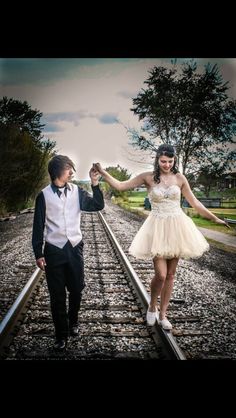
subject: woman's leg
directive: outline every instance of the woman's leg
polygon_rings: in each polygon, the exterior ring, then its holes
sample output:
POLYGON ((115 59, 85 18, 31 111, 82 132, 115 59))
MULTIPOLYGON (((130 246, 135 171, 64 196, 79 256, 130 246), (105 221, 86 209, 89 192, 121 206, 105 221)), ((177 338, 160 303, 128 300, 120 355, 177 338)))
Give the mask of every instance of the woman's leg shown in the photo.
POLYGON ((162 291, 163 285, 164 285, 167 274, 167 260, 162 258, 157 258, 157 257, 153 259, 155 274, 151 282, 151 295, 150 306, 149 310, 152 312, 155 312, 157 303, 157 299, 160 295, 162 291))
POLYGON ((178 258, 174 258, 170 260, 164 260, 167 261, 167 272, 166 279, 162 288, 161 292, 160 313, 160 320, 164 319, 166 314, 173 288, 174 282, 174 277, 178 263, 179 259, 178 258))

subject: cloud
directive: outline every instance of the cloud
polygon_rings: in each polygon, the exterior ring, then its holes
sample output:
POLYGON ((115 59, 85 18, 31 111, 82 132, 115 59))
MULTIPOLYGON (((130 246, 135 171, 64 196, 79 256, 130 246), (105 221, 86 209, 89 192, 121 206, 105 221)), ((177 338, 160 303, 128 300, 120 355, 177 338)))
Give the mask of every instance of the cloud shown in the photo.
POLYGON ((61 80, 70 79, 77 79, 81 77, 88 79, 94 79, 94 71, 96 71, 96 78, 103 79, 105 75, 108 79, 116 73, 118 73, 130 63, 137 63, 142 62, 142 60, 133 58, 0 58, 0 83, 3 85, 20 85, 24 84, 31 85, 37 85, 46 86, 61 80))
POLYGON ((61 112, 49 113, 45 113, 42 118, 42 122, 46 124, 54 123, 54 124, 62 122, 73 122, 74 126, 78 126, 80 120, 86 117, 88 117, 88 112, 84 111, 80 111, 76 112, 61 112))
POLYGON ((0 74, 1 84, 4 85, 31 84, 46 85, 50 84, 56 80, 62 80, 70 78, 76 78, 82 74, 86 74, 90 75, 91 71, 93 71, 93 67, 99 65, 102 69, 107 60, 96 58, 98 59, 86 58, 0 58, 0 74))
POLYGON ((86 111, 80 111, 76 112, 63 112, 47 113, 43 115, 42 119, 42 123, 46 125, 47 131, 49 131, 48 127, 53 128, 52 131, 62 130, 64 129, 55 129, 60 123, 65 122, 73 122, 73 126, 78 126, 81 120, 87 118, 93 118, 97 119, 100 123, 105 124, 110 124, 119 123, 118 117, 118 113, 112 113, 110 112, 99 115, 98 113, 90 113, 86 111))
POLYGON ((43 115, 42 119, 42 123, 45 125, 44 130, 46 132, 57 132, 65 130, 65 126, 64 122, 69 122, 73 123, 73 126, 77 127, 82 119, 91 118, 95 119, 102 124, 115 124, 119 123, 118 113, 114 113, 110 112, 102 114, 94 113, 90 113, 86 111, 82 110, 77 112, 63 112, 47 113, 43 115))
POLYGON ((120 96, 124 98, 130 99, 133 98, 137 96, 140 90, 135 90, 137 91, 120 91, 117 93, 119 97, 120 96))
MULTIPOLYGON (((132 99, 137 96, 141 89, 147 87, 144 83, 148 76, 150 69, 157 65, 161 65, 167 68, 172 68, 170 58, 116 59, 108 59, 48 58, 0 59, 0 87, 2 95, 20 100, 26 100, 33 109, 39 109, 43 114, 41 121, 45 125, 44 134, 57 142, 56 148, 61 154, 70 156, 79 166, 79 178, 88 178, 89 167, 95 161, 100 161, 104 166, 115 165, 119 164, 131 170, 133 174, 138 174, 142 169, 140 165, 132 164, 125 150, 129 143, 126 127, 140 129, 143 124, 131 109, 132 105, 132 99)), ((197 59, 199 67, 208 62, 219 63, 226 82, 228 80, 235 85, 231 90, 234 98, 236 98, 236 59, 197 59)), ((181 69, 182 62, 186 59, 179 58, 176 65, 181 69)))
POLYGON ((101 115, 98 118, 99 121, 104 124, 112 124, 119 123, 118 116, 118 114, 116 113, 105 113, 101 115))
POLYGON ((47 123, 45 127, 44 128, 45 133, 53 132, 57 132, 64 131, 65 129, 57 123, 47 123))

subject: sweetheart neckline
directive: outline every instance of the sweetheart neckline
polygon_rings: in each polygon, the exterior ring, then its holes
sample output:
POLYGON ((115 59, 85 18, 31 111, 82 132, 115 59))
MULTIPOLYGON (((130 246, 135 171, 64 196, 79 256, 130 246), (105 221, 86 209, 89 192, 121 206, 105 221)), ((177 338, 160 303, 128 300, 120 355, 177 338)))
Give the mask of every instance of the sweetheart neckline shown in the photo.
POLYGON ((152 190, 152 189, 156 188, 157 189, 162 189, 166 191, 167 190, 172 187, 178 187, 180 190, 181 191, 180 185, 179 187, 177 184, 172 184, 174 185, 171 185, 167 187, 159 186, 161 187, 157 186, 152 186, 150 192, 149 190, 149 194, 152 190))

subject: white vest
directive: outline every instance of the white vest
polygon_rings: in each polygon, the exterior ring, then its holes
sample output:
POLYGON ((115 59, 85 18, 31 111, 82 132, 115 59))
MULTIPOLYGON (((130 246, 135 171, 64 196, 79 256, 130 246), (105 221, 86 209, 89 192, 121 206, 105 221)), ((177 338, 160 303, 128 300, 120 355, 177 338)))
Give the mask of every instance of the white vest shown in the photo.
POLYGON ((68 240, 69 240, 74 248, 82 239, 82 234, 80 228, 80 223, 81 213, 79 201, 79 187, 69 182, 70 190, 67 189, 67 196, 65 199, 59 198, 58 194, 52 190, 51 184, 49 185, 42 190, 44 195, 46 207, 45 228, 44 235, 45 241, 54 245, 62 249, 68 240))

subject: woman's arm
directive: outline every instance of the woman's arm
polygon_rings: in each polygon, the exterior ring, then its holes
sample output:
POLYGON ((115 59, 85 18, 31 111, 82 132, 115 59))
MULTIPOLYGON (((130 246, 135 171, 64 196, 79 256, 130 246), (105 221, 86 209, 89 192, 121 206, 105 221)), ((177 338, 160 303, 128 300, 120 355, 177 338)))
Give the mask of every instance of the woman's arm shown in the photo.
POLYGON ((215 223, 222 224, 228 227, 229 227, 225 221, 221 219, 216 216, 211 212, 197 199, 193 193, 185 176, 181 175, 183 181, 182 188, 181 190, 183 195, 190 205, 203 217, 207 219, 209 219, 215 222, 215 223))
POLYGON ((110 186, 119 191, 123 191, 135 188, 140 186, 144 184, 146 185, 146 181, 145 181, 147 173, 142 173, 132 179, 131 179, 124 181, 120 181, 116 179, 112 176, 105 170, 101 167, 100 163, 93 164, 93 166, 100 174, 101 174, 104 179, 110 186))

